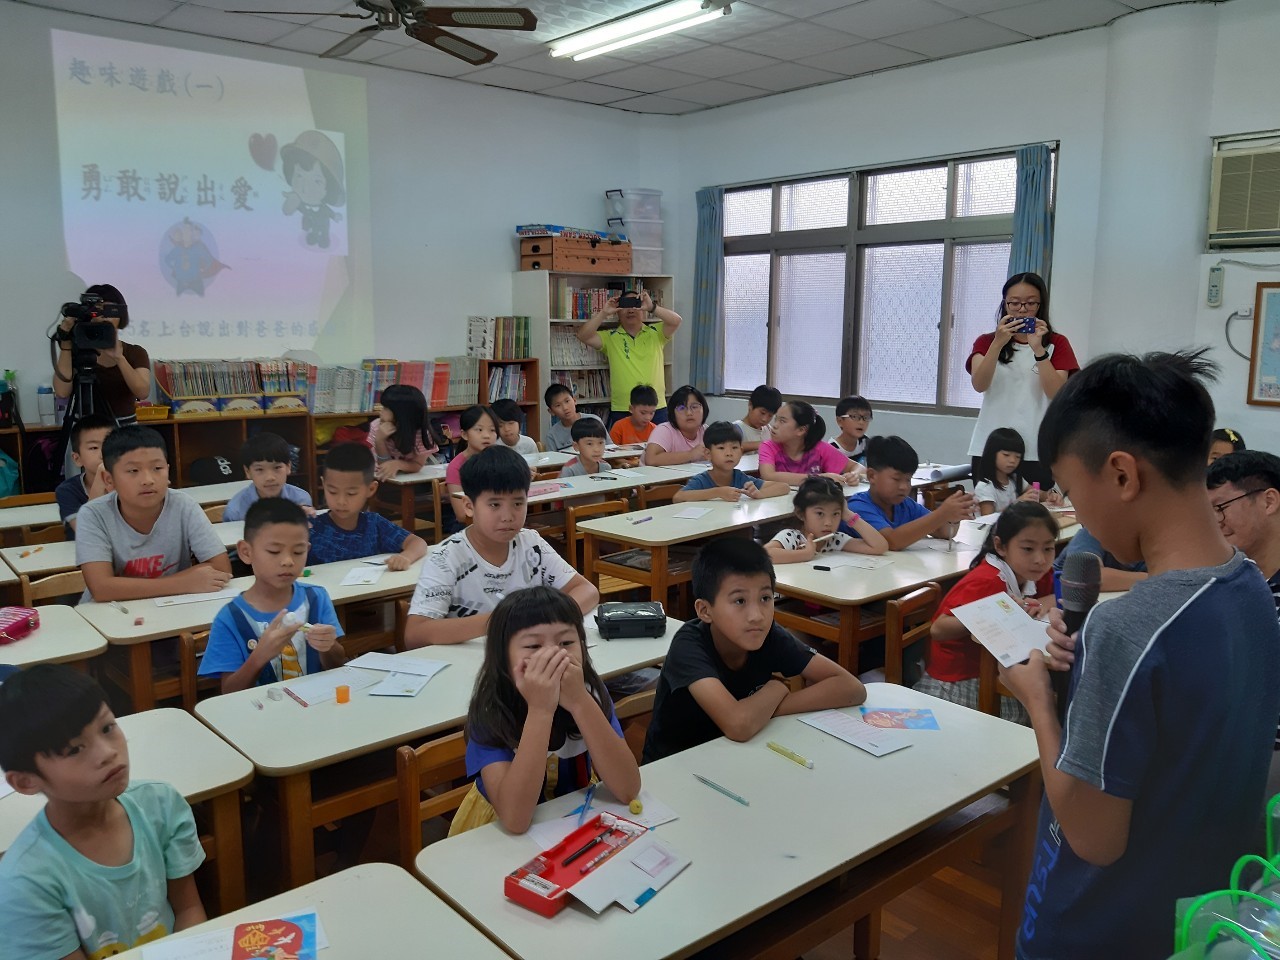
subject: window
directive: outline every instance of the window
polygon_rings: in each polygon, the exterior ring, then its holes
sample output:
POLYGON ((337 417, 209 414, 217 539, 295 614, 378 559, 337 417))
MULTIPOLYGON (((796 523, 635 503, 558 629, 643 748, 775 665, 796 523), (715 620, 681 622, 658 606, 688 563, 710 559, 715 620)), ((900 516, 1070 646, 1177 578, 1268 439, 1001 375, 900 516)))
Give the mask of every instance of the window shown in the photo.
POLYGON ((725 388, 730 393, 746 393, 761 383, 770 382, 787 395, 827 400, 858 392, 875 402, 905 409, 960 412, 978 408, 981 398, 972 388, 965 364, 974 340, 992 327, 1007 269, 1016 189, 1016 164, 1012 152, 830 175, 725 191, 725 388))

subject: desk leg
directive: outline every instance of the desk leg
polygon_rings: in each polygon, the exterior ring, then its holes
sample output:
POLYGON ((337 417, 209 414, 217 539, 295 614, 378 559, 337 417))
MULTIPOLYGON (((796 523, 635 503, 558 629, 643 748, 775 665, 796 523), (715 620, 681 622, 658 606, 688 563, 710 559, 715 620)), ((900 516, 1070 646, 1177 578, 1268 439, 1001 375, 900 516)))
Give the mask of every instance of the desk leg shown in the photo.
POLYGON ((858 674, 859 645, 857 635, 861 619, 861 610, 859 606, 846 606, 839 607, 837 663, 855 676, 858 674))
POLYGON ((1003 880, 1001 895, 1001 911, 998 938, 998 960, 1015 960, 1016 939, 1023 913, 1027 881, 1032 863, 1042 788, 1042 777, 1038 765, 1035 770, 1010 784, 1010 801, 1018 808, 1015 823, 1001 840, 1000 870, 1003 880))
POLYGON ((409 484, 401 484, 401 503, 400 507, 401 513, 401 525, 411 533, 416 531, 416 500, 413 486, 409 484))
POLYGON ((243 854, 240 801, 240 790, 234 790, 210 799, 217 877, 218 903, 219 913, 225 913, 245 906, 245 876, 243 854))
POLYGON ((155 698, 151 642, 142 642, 131 645, 129 652, 129 675, 130 695, 134 712, 141 712, 152 709, 155 705, 155 698))
POLYGON ((667 545, 657 545, 651 548, 651 574, 652 578, 651 599, 662 604, 665 609, 668 599, 669 582, 668 569, 669 552, 667 545))
POLYGON ((314 835, 312 825, 312 798, 310 772, 304 772, 286 776, 279 779, 279 799, 281 823, 281 837, 286 889, 292 889, 315 880, 314 835))
POLYGON ((858 960, 878 960, 881 941, 881 910, 877 908, 854 923, 854 945, 853 956, 858 960))

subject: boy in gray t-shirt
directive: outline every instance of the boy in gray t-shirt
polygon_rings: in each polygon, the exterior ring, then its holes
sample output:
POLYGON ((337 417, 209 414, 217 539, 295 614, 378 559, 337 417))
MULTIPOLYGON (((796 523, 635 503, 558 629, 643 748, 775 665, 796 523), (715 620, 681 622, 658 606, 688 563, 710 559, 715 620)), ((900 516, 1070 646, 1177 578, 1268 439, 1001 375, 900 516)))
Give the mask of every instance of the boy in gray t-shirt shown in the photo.
POLYGON ((131 600, 187 593, 217 592, 232 578, 226 549, 198 504, 187 494, 169 488, 169 466, 163 438, 148 427, 130 426, 114 430, 102 444, 103 464, 109 479, 110 493, 87 504, 77 517, 76 559, 88 587, 81 599, 102 602, 131 600))

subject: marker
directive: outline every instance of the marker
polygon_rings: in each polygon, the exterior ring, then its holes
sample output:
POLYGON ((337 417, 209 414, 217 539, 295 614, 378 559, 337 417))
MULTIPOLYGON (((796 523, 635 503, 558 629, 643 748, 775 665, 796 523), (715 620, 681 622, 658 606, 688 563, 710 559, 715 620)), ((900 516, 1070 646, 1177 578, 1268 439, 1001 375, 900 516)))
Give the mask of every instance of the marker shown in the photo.
POLYGON ((129 609, 117 601, 110 601, 110 605, 115 609, 120 612, 127 614, 129 613, 129 609))
POLYGON ((830 572, 832 568, 827 565, 821 565, 815 564, 812 568, 816 571, 823 571, 830 572))
POLYGON ((646 522, 654 518, 650 515, 642 518, 636 519, 630 521, 632 525, 637 525, 646 522))
POLYGON ((732 799, 744 806, 749 806, 749 801, 715 782, 697 773, 693 773, 694 777, 703 784, 732 799))
POLYGON ((284 691, 286 695, 305 708, 310 705, 305 701, 290 688, 284 687, 284 691))
POLYGON ((261 701, 257 699, 253 699, 251 701, 256 709, 262 711, 264 707, 261 701))
POLYGON ((778 743, 770 740, 767 744, 768 748, 780 755, 808 769, 814 769, 814 763, 801 755, 778 743))
POLYGON ((562 862, 562 866, 567 866, 574 862, 604 840, 605 837, 612 832, 612 828, 608 828, 585 844, 562 862))

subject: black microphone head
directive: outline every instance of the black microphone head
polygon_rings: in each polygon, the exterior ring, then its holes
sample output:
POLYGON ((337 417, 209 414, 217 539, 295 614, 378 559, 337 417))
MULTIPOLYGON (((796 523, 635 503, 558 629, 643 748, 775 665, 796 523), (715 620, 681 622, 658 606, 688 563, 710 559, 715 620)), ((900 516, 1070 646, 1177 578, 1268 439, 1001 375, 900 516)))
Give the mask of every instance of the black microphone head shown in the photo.
POLYGON ((1061 592, 1061 602, 1063 611, 1087 612, 1097 601, 1101 589, 1102 561, 1097 554, 1081 551, 1067 555, 1064 562, 1060 580, 1061 592))

